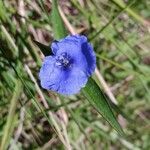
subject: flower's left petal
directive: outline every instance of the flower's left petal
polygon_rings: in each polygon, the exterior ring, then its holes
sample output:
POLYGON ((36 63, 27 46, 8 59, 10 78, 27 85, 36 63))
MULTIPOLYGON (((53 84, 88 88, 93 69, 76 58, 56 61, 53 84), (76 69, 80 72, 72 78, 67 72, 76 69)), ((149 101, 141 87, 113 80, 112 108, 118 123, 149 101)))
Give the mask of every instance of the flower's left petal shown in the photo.
POLYGON ((39 77, 41 82, 41 86, 45 89, 51 90, 51 89, 55 91, 56 91, 59 85, 60 84, 58 84, 60 80, 59 79, 61 78, 60 75, 61 70, 55 66, 55 57, 51 56, 47 56, 49 57, 45 57, 43 64, 40 70, 39 77))
POLYGON ((53 43, 51 45, 51 47, 53 54, 57 54, 56 53, 59 48, 58 47, 58 41, 57 40, 53 41, 53 43))

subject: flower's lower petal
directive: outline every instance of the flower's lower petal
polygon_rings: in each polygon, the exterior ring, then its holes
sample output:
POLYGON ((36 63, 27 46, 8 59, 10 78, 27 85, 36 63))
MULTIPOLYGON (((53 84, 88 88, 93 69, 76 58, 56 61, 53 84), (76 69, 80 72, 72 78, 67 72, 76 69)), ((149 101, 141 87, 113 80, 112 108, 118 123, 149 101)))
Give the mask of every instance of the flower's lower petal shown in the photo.
POLYGON ((59 68, 54 65, 55 62, 52 57, 50 57, 45 60, 43 65, 40 71, 40 74, 39 74, 41 82, 41 86, 46 89, 50 90, 55 91, 61 94, 69 95, 78 93, 82 87, 84 87, 86 83, 88 78, 86 74, 81 70, 78 68, 73 68, 69 70, 68 68, 67 70, 61 69, 59 68), (49 59, 52 61, 47 61, 49 59))
POLYGON ((75 68, 76 69, 72 69, 72 70, 67 72, 67 75, 66 73, 64 74, 63 72, 62 78, 59 84, 59 87, 57 91, 58 93, 66 95, 75 94, 79 92, 82 87, 84 87, 87 82, 88 78, 87 76, 82 70, 75 68))

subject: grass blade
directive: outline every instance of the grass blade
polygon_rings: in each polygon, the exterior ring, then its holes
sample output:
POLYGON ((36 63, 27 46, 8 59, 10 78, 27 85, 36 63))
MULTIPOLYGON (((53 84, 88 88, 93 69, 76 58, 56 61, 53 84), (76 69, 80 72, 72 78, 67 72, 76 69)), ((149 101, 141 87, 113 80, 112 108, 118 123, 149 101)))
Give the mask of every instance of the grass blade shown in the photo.
POLYGON ((66 35, 66 30, 62 20, 59 13, 57 5, 57 0, 53 0, 52 3, 52 22, 53 26, 54 36, 56 40, 59 39, 60 39, 66 36, 67 34, 66 35))
POLYGON ((6 150, 9 142, 10 137, 12 132, 12 128, 14 127, 12 124, 13 120, 14 122, 16 107, 17 109, 17 103, 20 96, 20 94, 22 91, 22 83, 18 80, 17 79, 16 84, 13 96, 11 102, 8 116, 6 124, 4 131, 4 132, 0 148, 2 150, 6 150))

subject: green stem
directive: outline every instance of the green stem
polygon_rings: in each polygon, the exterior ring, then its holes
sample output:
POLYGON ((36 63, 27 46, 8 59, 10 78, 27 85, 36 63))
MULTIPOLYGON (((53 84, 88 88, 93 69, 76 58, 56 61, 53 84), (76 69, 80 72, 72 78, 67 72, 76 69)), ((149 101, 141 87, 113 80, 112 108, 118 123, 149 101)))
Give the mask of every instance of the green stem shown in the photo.
MULTIPOLYGON (((143 18, 138 14, 131 9, 129 8, 125 9, 126 12, 133 17, 138 21, 143 24, 145 24, 145 22, 146 22, 144 18, 143 18)), ((113 2, 121 8, 124 9, 126 6, 126 4, 121 0, 112 0, 113 2)))

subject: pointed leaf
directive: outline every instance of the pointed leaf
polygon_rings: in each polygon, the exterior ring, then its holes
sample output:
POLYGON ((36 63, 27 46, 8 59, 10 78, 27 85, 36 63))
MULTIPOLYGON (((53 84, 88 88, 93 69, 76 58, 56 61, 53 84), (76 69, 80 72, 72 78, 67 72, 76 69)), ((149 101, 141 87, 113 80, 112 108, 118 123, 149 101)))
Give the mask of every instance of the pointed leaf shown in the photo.
POLYGON ((52 53, 50 47, 50 46, 45 45, 37 41, 33 40, 36 45, 37 45, 44 55, 45 56, 51 55, 52 53))
POLYGON ((106 98, 101 90, 94 80, 91 78, 90 77, 87 84, 82 90, 84 94, 87 98, 91 105, 92 104, 96 109, 103 117, 104 118, 109 122, 112 127, 120 133, 120 135, 123 135, 124 134, 122 129, 118 122, 117 121, 106 99, 106 98))

